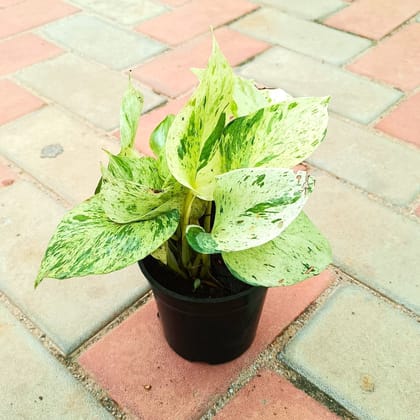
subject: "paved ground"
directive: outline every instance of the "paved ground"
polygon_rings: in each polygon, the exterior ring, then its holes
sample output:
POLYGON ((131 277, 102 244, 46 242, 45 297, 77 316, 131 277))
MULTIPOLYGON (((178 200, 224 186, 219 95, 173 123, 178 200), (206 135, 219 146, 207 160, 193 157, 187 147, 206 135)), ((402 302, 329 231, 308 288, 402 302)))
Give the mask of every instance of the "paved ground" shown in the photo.
POLYGON ((420 0, 252 0, 0 0, 0 419, 67 419, 138 418, 147 420, 234 419, 323 419, 344 418, 414 420, 420 411, 420 129, 420 0), (209 25, 213 25, 221 47, 238 72, 268 86, 282 87, 295 96, 332 95, 329 137, 306 164, 317 179, 317 188, 307 207, 309 214, 333 244, 335 265, 321 275, 296 286, 270 290, 256 341, 246 354, 232 362, 218 367, 188 363, 172 353, 161 336, 154 302, 136 266, 108 276, 61 281, 47 281, 34 293, 32 283, 49 237, 65 210, 91 194, 98 179, 98 161, 104 158, 102 148, 116 150, 118 137, 118 108, 129 68, 147 98, 136 145, 148 154, 147 138, 152 128, 167 113, 179 110, 196 82, 188 68, 204 66, 210 50, 209 25))

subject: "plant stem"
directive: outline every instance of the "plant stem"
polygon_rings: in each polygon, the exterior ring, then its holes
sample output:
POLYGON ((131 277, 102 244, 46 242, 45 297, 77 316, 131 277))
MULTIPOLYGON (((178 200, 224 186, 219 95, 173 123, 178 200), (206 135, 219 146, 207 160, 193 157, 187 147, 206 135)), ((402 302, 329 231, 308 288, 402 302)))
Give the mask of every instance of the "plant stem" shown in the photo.
POLYGON ((181 223, 181 258, 182 264, 185 269, 189 270, 190 262, 190 257, 191 251, 188 243, 186 237, 186 229, 189 223, 190 215, 192 206, 195 196, 191 191, 188 191, 187 195, 185 199, 184 204, 183 215, 181 223))
MULTIPOLYGON (((201 257, 202 262, 202 266, 200 272, 200 278, 205 279, 208 277, 210 268, 210 255, 206 254, 202 254, 201 257)), ((204 227, 205 231, 209 233, 211 229, 211 221, 212 205, 212 201, 209 201, 207 204, 204 220, 204 227)))

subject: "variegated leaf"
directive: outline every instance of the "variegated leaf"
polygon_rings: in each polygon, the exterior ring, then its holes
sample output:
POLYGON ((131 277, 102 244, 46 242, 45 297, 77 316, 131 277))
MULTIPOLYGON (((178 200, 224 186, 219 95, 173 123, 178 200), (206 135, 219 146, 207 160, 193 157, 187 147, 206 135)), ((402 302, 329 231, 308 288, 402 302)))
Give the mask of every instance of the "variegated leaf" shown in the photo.
MULTIPOLYGON (((151 165, 143 165, 142 169, 148 169, 144 173, 147 175, 135 182, 131 180, 126 176, 114 176, 111 171, 103 168, 103 183, 101 193, 103 200, 103 207, 108 217, 113 221, 117 223, 127 223, 142 220, 149 220, 169 211, 175 209, 181 210, 184 194, 183 187, 177 183, 173 183, 163 189, 163 181, 158 177, 157 183, 154 177, 153 171, 157 175, 156 164, 156 160, 149 158, 141 158, 139 162, 147 162, 151 165), (153 164, 155 169, 149 172, 149 169, 153 169, 153 164)), ((119 171, 124 167, 118 166, 119 171)), ((135 169, 140 169, 137 165, 135 169)))
POLYGON ((229 111, 233 87, 233 72, 214 40, 212 53, 206 69, 202 74, 200 84, 187 104, 177 115, 169 131, 166 146, 166 156, 169 169, 173 176, 182 184, 191 189, 201 198, 212 201, 215 182, 215 176, 221 173, 221 166, 219 145, 221 133, 224 127, 226 118, 225 113, 229 111))
POLYGON ((321 98, 297 98, 276 104, 260 110, 248 116, 239 118, 231 122, 225 129, 221 143, 222 163, 224 172, 243 167, 258 167, 262 166, 290 168, 301 162, 310 155, 313 151, 325 138, 328 120, 327 107, 329 100, 328 96, 321 98))
POLYGON ((107 169, 103 168, 102 170, 104 178, 114 177, 115 178, 131 181, 135 183, 144 185, 157 190, 161 188, 163 180, 158 167, 157 161, 151 157, 147 157, 121 156, 109 154, 109 161, 107 169))
POLYGON ((211 233, 207 233, 198 226, 190 226, 187 230, 187 240, 193 249, 201 253, 214 253, 224 251, 238 251, 261 245, 271 240, 280 234, 295 219, 302 209, 313 186, 313 181, 303 170, 295 173, 291 170, 275 168, 247 168, 237 170, 218 176, 214 196, 216 207, 216 211, 214 223, 211 233))
POLYGON ((128 87, 122 99, 120 114, 120 128, 121 150, 120 155, 131 155, 131 151, 133 150, 134 141, 140 116, 143 108, 144 100, 143 95, 139 91, 135 89, 130 80, 128 87))
POLYGON ((237 278, 252 285, 270 287, 291 285, 316 275, 325 269, 332 260, 332 255, 330 245, 305 214, 302 212, 281 235, 269 242, 257 247, 237 252, 227 252, 222 254, 224 260, 231 273, 237 278))
POLYGON ((268 96, 264 94, 263 90, 258 90, 253 81, 235 75, 234 80, 234 85, 232 107, 232 111, 235 118, 247 115, 267 106, 271 103, 268 96))
POLYGON ((85 275, 109 273, 123 268, 145 257, 155 250, 164 242, 170 238, 177 228, 179 220, 179 214, 176 209, 151 220, 126 224, 117 224, 109 220, 102 207, 101 196, 97 195, 77 206, 66 214, 57 229, 50 241, 35 282, 36 287, 45 277, 61 279, 85 275))
POLYGON ((160 174, 165 179, 171 176, 167 165, 166 154, 166 142, 169 130, 175 118, 175 115, 169 114, 158 125, 153 131, 150 137, 150 146, 155 155, 156 156, 160 174))

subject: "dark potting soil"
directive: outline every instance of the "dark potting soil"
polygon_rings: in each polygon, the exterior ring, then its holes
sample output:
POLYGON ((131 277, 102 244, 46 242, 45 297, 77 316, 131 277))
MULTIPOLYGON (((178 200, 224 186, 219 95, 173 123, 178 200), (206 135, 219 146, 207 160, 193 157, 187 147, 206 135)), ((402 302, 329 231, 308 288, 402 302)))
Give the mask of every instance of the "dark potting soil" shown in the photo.
POLYGON ((202 281, 199 286, 194 290, 194 280, 186 280, 158 260, 154 260, 147 264, 147 268, 154 279, 167 289, 185 296, 199 298, 218 298, 225 297, 237 294, 250 288, 251 286, 235 278, 229 271, 225 265, 220 255, 212 255, 211 260, 211 274, 217 280, 202 281))

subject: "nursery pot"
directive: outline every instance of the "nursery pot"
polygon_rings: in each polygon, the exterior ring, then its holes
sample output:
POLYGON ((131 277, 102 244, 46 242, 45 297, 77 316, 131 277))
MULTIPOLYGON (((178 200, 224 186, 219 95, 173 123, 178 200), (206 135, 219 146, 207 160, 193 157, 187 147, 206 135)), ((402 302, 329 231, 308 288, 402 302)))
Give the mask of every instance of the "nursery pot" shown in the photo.
POLYGON ((171 348, 179 355, 187 360, 205 362, 212 364, 224 363, 236 358, 246 351, 253 342, 267 291, 265 287, 256 287, 252 286, 236 294, 218 298, 197 298, 183 295, 169 289, 161 284, 171 280, 178 282, 183 280, 152 257, 148 257, 138 263, 141 270, 150 283, 155 297, 165 337, 171 348), (161 281, 165 275, 165 281, 161 281))

